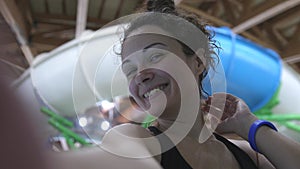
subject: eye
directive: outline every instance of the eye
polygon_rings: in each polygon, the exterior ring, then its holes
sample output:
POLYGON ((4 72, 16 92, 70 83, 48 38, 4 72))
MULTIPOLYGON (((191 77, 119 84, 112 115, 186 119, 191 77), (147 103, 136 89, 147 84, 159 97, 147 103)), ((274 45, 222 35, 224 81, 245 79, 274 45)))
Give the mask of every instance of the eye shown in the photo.
POLYGON ((151 55, 150 54, 149 61, 152 63, 156 63, 161 60, 163 55, 165 54, 161 53, 156 53, 151 55))
POLYGON ((125 75, 128 77, 134 74, 137 70, 136 68, 131 68, 129 69, 124 71, 125 75))

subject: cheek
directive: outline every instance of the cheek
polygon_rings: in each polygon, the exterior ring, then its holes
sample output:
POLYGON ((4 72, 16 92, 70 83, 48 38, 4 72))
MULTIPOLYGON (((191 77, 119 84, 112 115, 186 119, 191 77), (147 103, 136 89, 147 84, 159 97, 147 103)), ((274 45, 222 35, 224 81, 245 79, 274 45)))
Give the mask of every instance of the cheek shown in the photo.
POLYGON ((181 90, 178 84, 175 80, 172 80, 172 89, 170 90, 173 90, 176 97, 176 99, 180 99, 180 95, 182 91, 181 90))
POLYGON ((140 111, 143 111, 147 109, 149 108, 147 106, 146 108, 143 102, 141 97, 140 99, 138 92, 139 93, 138 87, 137 86, 135 82, 134 81, 130 81, 132 82, 129 82, 129 90, 130 94, 136 105, 136 107, 134 107, 140 111))
POLYGON ((135 98, 136 97, 138 92, 136 84, 134 81, 135 80, 131 80, 127 83, 129 83, 129 91, 131 95, 135 98))

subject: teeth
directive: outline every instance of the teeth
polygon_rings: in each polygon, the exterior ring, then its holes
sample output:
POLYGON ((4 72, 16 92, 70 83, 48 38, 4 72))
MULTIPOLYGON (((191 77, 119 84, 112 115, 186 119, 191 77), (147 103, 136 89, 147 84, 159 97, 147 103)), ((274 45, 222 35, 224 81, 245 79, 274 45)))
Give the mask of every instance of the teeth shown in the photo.
POLYGON ((143 96, 144 98, 148 98, 155 93, 161 90, 162 90, 167 86, 163 85, 162 85, 158 86, 158 87, 151 90, 152 91, 146 92, 143 96))
POLYGON ((155 93, 161 90, 158 88, 151 90, 148 95, 148 97, 149 97, 155 93))

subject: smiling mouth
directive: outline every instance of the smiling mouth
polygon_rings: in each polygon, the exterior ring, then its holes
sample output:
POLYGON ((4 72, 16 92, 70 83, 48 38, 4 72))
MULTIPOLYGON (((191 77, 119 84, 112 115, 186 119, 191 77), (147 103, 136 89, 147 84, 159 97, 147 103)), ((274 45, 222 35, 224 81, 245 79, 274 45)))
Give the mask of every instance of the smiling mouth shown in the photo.
POLYGON ((148 98, 157 92, 160 91, 164 90, 168 85, 169 84, 163 84, 161 85, 160 85, 150 90, 143 95, 143 98, 148 98))

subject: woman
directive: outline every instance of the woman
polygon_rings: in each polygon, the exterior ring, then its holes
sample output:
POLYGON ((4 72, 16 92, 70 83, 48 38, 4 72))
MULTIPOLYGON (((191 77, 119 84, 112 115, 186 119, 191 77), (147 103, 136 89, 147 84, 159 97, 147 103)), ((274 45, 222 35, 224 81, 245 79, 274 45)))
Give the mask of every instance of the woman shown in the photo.
POLYGON ((50 154, 49 159, 54 168, 160 168, 160 165, 164 168, 226 168, 230 169, 241 168, 264 168, 293 169, 300 168, 300 145, 275 131, 269 123, 261 123, 250 111, 246 104, 234 96, 222 93, 215 94, 204 101, 205 92, 202 88, 201 82, 209 68, 214 66, 213 48, 214 44, 209 33, 205 28, 205 24, 191 15, 176 10, 173 2, 169 0, 152 0, 147 2, 143 10, 151 13, 141 14, 133 20, 125 31, 125 35, 122 44, 122 69, 128 79, 132 100, 137 103, 139 109, 148 112, 157 117, 156 123, 147 130, 139 126, 127 124, 118 126, 110 130, 103 139, 99 149, 82 150, 70 153, 50 154), (217 133, 235 133, 249 142, 255 150, 252 149, 246 141, 229 141, 218 134, 210 132, 216 127, 214 121, 218 123, 217 133), (213 117, 208 123, 206 117, 213 117), (201 107, 200 102, 206 103, 201 107), (147 141, 150 137, 155 139, 147 141))
MULTIPOLYGON (((258 121, 243 101, 231 95, 222 93, 215 94, 207 99, 202 107, 195 114, 194 119, 189 119, 182 116, 182 103, 185 99, 189 99, 184 92, 197 96, 203 101, 205 93, 202 87, 202 80, 207 74, 208 69, 214 66, 213 48, 216 47, 203 23, 196 17, 176 9, 173 0, 149 0, 141 10, 149 13, 143 14, 130 23, 125 30, 121 53, 122 59, 122 69, 128 80, 132 100, 138 105, 138 109, 148 112, 157 118, 156 124, 148 128, 149 132, 158 138, 163 153, 155 157, 164 168, 279 168, 300 168, 300 163, 296 158, 300 156, 300 145, 276 132, 271 123, 258 121), (255 150, 242 141, 231 142, 216 133, 211 134, 204 117, 211 117, 212 129, 216 126, 213 122, 218 122, 217 132, 222 133, 233 132, 248 141, 255 150), (176 131, 164 135, 175 123, 178 130, 190 123, 186 131, 178 131, 181 135, 179 141, 169 137, 176 137, 176 131), (194 91, 191 84, 192 91, 184 87, 194 80, 198 82, 199 93, 194 91), (195 27, 202 32, 199 38, 195 38, 196 34, 190 32, 195 27), (174 66, 178 63, 172 61, 179 57, 182 63, 181 67, 174 66), (191 75, 193 76, 191 81, 179 80, 191 75), (186 65, 189 70, 179 70, 186 65), (187 28, 186 21, 193 25, 187 28), (175 74, 184 72, 179 77, 175 74), (175 140, 175 147, 172 146, 175 140)), ((188 112, 193 113, 187 105, 184 109, 185 116, 191 116, 188 112)), ((200 100, 198 100, 196 107, 200 107, 200 100)))

